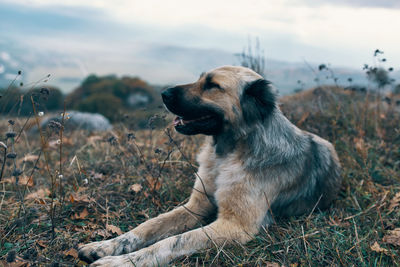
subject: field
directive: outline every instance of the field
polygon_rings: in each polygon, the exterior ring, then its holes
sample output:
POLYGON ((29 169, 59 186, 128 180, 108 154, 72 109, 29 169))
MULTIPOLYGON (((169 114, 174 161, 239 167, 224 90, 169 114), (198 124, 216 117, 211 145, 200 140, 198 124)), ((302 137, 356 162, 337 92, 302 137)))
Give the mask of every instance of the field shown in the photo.
MULTIPOLYGON (((122 123, 115 124, 113 132, 93 133, 64 129, 54 125, 43 130, 41 135, 26 129, 26 125, 34 125, 38 115, 28 117, 2 117, 0 123, 0 164, 1 169, 0 199, 0 266, 85 266, 77 257, 78 244, 108 239, 131 229, 140 223, 185 202, 190 194, 197 165, 195 158, 203 140, 201 136, 189 137, 178 134, 170 127, 150 129, 134 131, 122 123)), ((343 181, 338 199, 328 210, 285 219, 276 218, 276 223, 263 231, 252 241, 245 245, 217 247, 173 262, 175 266, 381 266, 400 265, 400 113, 385 105, 374 95, 328 87, 282 99, 282 109, 289 119, 302 129, 315 133, 332 142, 336 147, 343 169, 343 181)), ((156 118, 168 121, 172 119, 163 111, 156 118)))

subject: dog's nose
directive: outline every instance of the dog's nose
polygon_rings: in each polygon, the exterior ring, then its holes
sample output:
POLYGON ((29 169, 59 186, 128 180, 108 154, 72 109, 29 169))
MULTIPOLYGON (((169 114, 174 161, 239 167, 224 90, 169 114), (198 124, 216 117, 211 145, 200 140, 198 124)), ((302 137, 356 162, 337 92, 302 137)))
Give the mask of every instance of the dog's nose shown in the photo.
POLYGON ((165 104, 170 103, 174 102, 172 101, 177 101, 177 97, 178 99, 182 93, 181 87, 177 86, 178 87, 174 87, 166 89, 161 93, 163 101, 165 104))
POLYGON ((173 97, 173 94, 170 89, 172 88, 170 88, 165 90, 161 93, 162 98, 164 102, 170 102, 173 97))

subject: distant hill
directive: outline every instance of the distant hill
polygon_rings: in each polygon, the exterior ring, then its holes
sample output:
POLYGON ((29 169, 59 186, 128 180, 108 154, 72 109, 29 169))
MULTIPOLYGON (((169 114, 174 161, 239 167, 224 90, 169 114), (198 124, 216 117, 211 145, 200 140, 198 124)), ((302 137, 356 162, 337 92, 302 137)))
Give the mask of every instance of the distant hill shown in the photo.
MULTIPOLYGON (((56 54, 50 51, 44 55, 27 48, 23 49, 15 48, 10 44, 3 46, 4 51, 1 51, 0 68, 0 87, 6 87, 15 76, 20 67, 23 72, 22 79, 24 83, 34 82, 49 73, 51 74, 50 83, 60 88, 65 93, 69 93, 84 81, 88 71, 95 72, 99 75, 106 73, 114 73, 119 76, 127 76, 136 75, 150 84, 156 84, 161 86, 192 82, 199 77, 200 73, 222 65, 239 65, 240 61, 234 52, 215 49, 205 49, 166 45, 150 45, 139 50, 132 50, 130 55, 124 55, 122 64, 118 64, 122 59, 112 60, 106 64, 96 64, 89 55, 81 55, 78 59, 65 54, 56 54)), ((327 72, 318 72, 318 66, 323 63, 328 64, 328 62, 300 62, 288 62, 274 59, 266 52, 266 77, 273 82, 282 95, 290 94, 295 90, 301 88, 305 89, 323 84, 333 84, 331 79, 326 80, 327 72), (319 82, 315 81, 318 76, 319 82)), ((360 62, 360 67, 356 69, 330 66, 338 80, 338 86, 349 86, 348 78, 352 78, 352 84, 366 85, 367 81, 361 65, 365 62, 360 62)), ((395 68, 392 74, 393 78, 400 80, 400 72, 395 68)))
MULTIPOLYGON (((318 67, 325 62, 318 63, 314 62, 289 62, 272 59, 266 54, 266 71, 265 75, 276 87, 281 95, 285 95, 293 93, 297 89, 305 89, 323 84, 334 84, 332 73, 337 80, 337 84, 344 87, 351 85, 367 86, 368 82, 366 76, 361 64, 359 69, 331 66, 327 63, 324 64, 334 73, 326 70, 320 71, 318 67)), ((166 67, 160 71, 162 75, 167 76, 167 72, 176 71, 176 74, 171 77, 171 83, 179 83, 186 78, 185 82, 191 82, 198 78, 198 75, 203 72, 222 65, 240 65, 239 57, 232 53, 220 50, 210 49, 199 49, 170 46, 162 46, 158 47, 152 47, 145 51, 143 55, 151 62, 157 62, 157 65, 166 67)), ((396 70, 392 73, 392 77, 400 81, 400 71, 396 70)), ((161 75, 157 72, 155 75, 161 75)))

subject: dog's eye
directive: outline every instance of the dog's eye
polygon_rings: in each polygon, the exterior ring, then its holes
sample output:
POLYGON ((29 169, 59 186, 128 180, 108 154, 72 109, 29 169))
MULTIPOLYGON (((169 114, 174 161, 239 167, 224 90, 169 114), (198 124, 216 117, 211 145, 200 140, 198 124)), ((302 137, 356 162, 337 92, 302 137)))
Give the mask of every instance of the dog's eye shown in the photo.
POLYGON ((223 88, 218 84, 210 81, 208 82, 204 85, 204 90, 209 90, 214 88, 221 89, 223 88))

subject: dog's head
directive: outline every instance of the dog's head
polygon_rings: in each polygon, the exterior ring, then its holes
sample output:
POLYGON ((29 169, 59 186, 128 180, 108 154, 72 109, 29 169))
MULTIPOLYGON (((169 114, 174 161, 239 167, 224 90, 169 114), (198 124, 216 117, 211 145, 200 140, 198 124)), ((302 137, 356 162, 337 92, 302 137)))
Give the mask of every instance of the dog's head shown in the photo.
POLYGON ((275 107, 275 96, 269 82, 263 79, 260 75, 248 68, 232 66, 224 66, 210 71, 201 75, 198 81, 190 84, 180 85, 167 89, 162 92, 163 101, 167 108, 173 113, 177 115, 174 121, 174 125, 177 131, 183 134, 190 135, 198 134, 217 135, 234 127, 241 127, 243 124, 250 125, 255 122, 265 120, 275 107))

